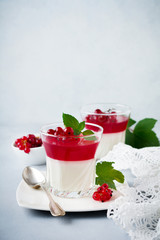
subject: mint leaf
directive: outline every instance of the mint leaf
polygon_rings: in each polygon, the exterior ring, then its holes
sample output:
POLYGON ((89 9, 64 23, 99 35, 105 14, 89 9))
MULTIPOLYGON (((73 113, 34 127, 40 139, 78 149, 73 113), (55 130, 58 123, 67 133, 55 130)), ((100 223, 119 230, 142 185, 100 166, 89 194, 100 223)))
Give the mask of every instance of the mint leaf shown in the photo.
POLYGON ((136 121, 130 118, 128 122, 127 127, 128 128, 135 124, 136 122, 136 121))
POLYGON ((78 128, 79 131, 81 132, 85 127, 85 121, 81 122, 80 121, 78 128))
POLYGON ((79 123, 79 121, 74 117, 72 115, 63 113, 62 118, 63 116, 63 122, 66 127, 71 127, 73 129, 74 133, 74 135, 80 135, 81 131, 83 134, 85 136, 87 136, 83 138, 87 140, 94 141, 98 139, 94 136, 92 136, 90 137, 86 135, 90 135, 95 133, 90 130, 86 130, 82 132, 83 129, 85 128, 85 121, 83 121, 79 123))
POLYGON ((125 143, 139 149, 140 148, 154 146, 160 146, 160 143, 158 137, 157 137, 155 132, 152 130, 155 125, 157 121, 156 119, 150 118, 145 118, 138 122, 135 127, 134 130, 130 129, 130 128, 126 130, 126 136, 125 143))
POLYGON ((81 133, 85 136, 86 136, 88 137, 84 137, 84 139, 91 141, 94 141, 98 139, 94 136, 89 136, 86 135, 90 135, 94 134, 94 132, 90 130, 86 130, 81 133))
POLYGON ((94 132, 90 130, 86 130, 82 132, 84 136, 87 135, 95 134, 94 133, 94 132))
POLYGON ((70 127, 74 129, 72 130, 74 130, 78 129, 79 123, 79 122, 76 118, 71 115, 63 113, 62 118, 63 116, 63 122, 66 127, 70 127))
MULTIPOLYGON (((79 123, 79 121, 73 116, 72 115, 63 113, 62 118, 63 116, 63 122, 66 127, 71 127, 74 131, 74 135, 79 135, 81 132, 85 127, 85 121, 83 121, 79 123)), ((91 133, 85 135, 93 134, 93 132, 89 130, 91 133)), ((96 140, 95 136, 94 139, 91 140, 96 140)), ((87 139, 90 140, 92 139, 87 139)), ((86 131, 88 131, 87 129, 86 131)))
POLYGON ((97 174, 96 180, 96 184, 102 185, 103 183, 107 183, 110 188, 116 189, 115 183, 113 181, 115 180, 121 183, 125 182, 124 181, 124 175, 119 171, 114 169, 112 165, 115 162, 100 162, 102 163, 97 163, 96 168, 96 176, 97 174))
POLYGON ((82 132, 78 130, 79 129, 74 129, 74 135, 78 135, 82 132))

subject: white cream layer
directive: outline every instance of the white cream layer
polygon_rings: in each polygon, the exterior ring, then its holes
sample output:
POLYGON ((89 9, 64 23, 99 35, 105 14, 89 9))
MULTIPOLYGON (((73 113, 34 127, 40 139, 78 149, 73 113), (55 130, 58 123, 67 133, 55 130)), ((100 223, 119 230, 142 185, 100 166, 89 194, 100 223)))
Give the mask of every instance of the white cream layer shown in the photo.
POLYGON ((59 191, 75 192, 88 190, 89 188, 93 187, 95 179, 95 159, 93 159, 82 161, 64 161, 56 160, 48 157, 46 158, 47 168, 47 180, 50 185, 50 186, 59 191))
POLYGON ((124 144, 125 140, 125 131, 121 131, 123 132, 115 133, 109 133, 103 134, 99 145, 96 153, 96 159, 99 159, 103 157, 111 150, 112 150, 113 146, 119 143, 119 142, 123 142, 124 144))

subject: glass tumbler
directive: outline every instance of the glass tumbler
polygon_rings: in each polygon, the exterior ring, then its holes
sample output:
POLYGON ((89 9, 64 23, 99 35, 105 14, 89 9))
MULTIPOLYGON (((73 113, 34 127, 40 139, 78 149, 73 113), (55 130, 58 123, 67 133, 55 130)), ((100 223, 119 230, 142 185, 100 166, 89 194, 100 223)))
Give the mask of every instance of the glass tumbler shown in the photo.
POLYGON ((81 108, 81 115, 83 120, 88 123, 93 123, 99 125, 104 128, 103 129, 103 134, 96 155, 96 159, 100 159, 106 155, 110 150, 112 150, 113 146, 119 143, 120 142, 125 142, 125 134, 127 126, 128 121, 130 116, 130 108, 126 105, 117 104, 111 103, 101 103, 99 104, 92 104, 86 105, 81 108))
POLYGON ((65 197, 75 198, 89 195, 91 191, 94 187, 95 181, 95 167, 96 165, 95 154, 100 141, 102 135, 103 129, 102 127, 95 124, 90 123, 86 123, 85 129, 90 129, 93 133, 90 135, 85 135, 81 134, 77 136, 78 135, 66 136, 67 135, 62 136, 58 135, 58 136, 46 133, 50 129, 56 129, 56 127, 60 127, 64 128, 63 123, 54 123, 49 125, 48 125, 41 128, 41 135, 46 154, 47 176, 47 181, 53 193, 58 196, 65 197))

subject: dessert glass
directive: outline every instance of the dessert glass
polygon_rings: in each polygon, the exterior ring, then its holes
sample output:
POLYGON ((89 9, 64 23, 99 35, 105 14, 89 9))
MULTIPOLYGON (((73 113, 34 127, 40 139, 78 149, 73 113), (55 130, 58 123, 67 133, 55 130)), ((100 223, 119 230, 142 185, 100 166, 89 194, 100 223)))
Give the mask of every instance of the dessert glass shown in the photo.
POLYGON ((95 154, 101 138, 103 130, 103 128, 95 124, 87 123, 86 124, 85 128, 93 131, 93 134, 84 136, 81 134, 78 136, 57 136, 46 133, 50 129, 54 129, 58 126, 64 128, 63 123, 55 123, 42 127, 41 132, 42 141, 46 152, 47 178, 48 185, 49 185, 51 190, 55 195, 63 197, 75 198, 84 196, 88 196, 92 191, 94 187, 95 181, 95 167, 96 165, 95 154))
POLYGON ((99 104, 90 104, 85 106, 81 108, 81 115, 83 120, 88 123, 93 123, 99 125, 104 128, 103 129, 103 133, 100 144, 99 145, 96 154, 96 159, 100 159, 106 155, 110 150, 112 150, 113 146, 119 143, 120 142, 125 142, 125 134, 130 114, 130 108, 126 105, 117 104, 111 103, 101 103, 99 104), (96 109, 101 111, 102 112, 98 111, 95 112, 96 109))

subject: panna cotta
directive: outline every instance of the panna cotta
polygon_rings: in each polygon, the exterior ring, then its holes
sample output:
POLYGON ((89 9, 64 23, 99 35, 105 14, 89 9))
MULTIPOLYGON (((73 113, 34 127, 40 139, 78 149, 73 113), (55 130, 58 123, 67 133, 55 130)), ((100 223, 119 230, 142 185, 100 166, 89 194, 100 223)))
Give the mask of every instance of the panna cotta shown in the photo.
POLYGON ((99 145, 96 154, 96 159, 100 159, 106 155, 110 150, 112 150, 113 146, 119 143, 120 142, 125 142, 125 134, 129 118, 130 112, 130 110, 128 106, 117 104, 94 104, 92 105, 86 105, 86 106, 82 108, 81 112, 83 120, 84 120, 88 123, 93 123, 99 125, 104 128, 103 129, 103 134, 99 145))
MULTIPOLYGON (((90 130, 92 130, 93 134, 88 136, 81 134, 77 135, 71 134, 64 134, 65 130, 58 135, 55 131, 55 124, 50 125, 42 128, 41 134, 43 143, 46 153, 47 179, 47 181, 51 188, 54 193, 55 194, 62 197, 73 197, 86 196, 90 189, 94 188, 95 180, 95 168, 96 164, 95 155, 103 130, 101 127, 94 124, 87 123, 85 128, 89 127, 90 130)), ((64 126, 62 124, 58 124, 59 128, 63 129, 64 126)))
POLYGON ((96 159, 99 159, 103 157, 111 150, 112 150, 113 146, 119 143, 120 142, 124 143, 125 141, 125 131, 121 131, 123 132, 113 133, 105 133, 103 134, 98 148, 96 154, 96 159))
POLYGON ((61 161, 51 158, 47 157, 46 159, 47 163, 47 180, 52 188, 57 189, 60 191, 73 192, 83 191, 87 191, 89 189, 93 187, 95 178, 95 160, 94 158, 92 159, 80 161, 61 161))

